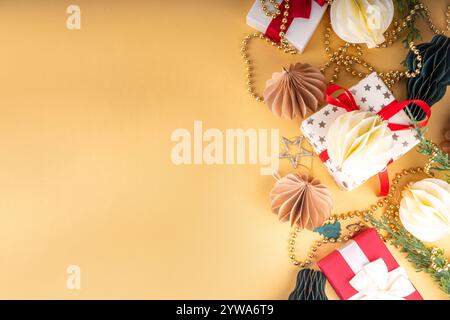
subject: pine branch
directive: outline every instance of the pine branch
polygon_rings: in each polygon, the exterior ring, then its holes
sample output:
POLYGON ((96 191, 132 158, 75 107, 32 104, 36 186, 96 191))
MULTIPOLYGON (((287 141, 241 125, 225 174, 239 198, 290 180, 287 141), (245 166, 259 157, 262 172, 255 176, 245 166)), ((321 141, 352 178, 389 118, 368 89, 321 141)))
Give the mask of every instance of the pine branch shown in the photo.
MULTIPOLYGON (((391 229, 390 224, 385 217, 380 220, 378 220, 371 215, 366 215, 366 218, 379 230, 385 231, 390 236, 390 240, 392 245, 401 247, 401 252, 406 253, 407 260, 412 263, 418 272, 422 271, 431 274, 433 280, 437 282, 443 291, 450 296, 450 271, 445 271, 437 272, 431 267, 432 263, 431 259, 432 255, 431 249, 426 247, 420 240, 409 234, 407 230, 402 226, 398 224, 393 224, 398 231, 391 229)), ((439 255, 435 261, 436 265, 440 267, 444 267, 445 261, 443 255, 439 255)))
MULTIPOLYGON (((405 47, 409 47, 409 43, 418 39, 422 39, 421 32, 416 26, 416 21, 417 15, 413 15, 409 21, 406 21, 407 25, 406 29, 407 33, 406 37, 403 41, 405 47)), ((420 4, 420 0, 395 0, 395 4, 398 11, 401 16, 405 16, 409 14, 412 9, 417 5, 420 4)), ((419 11, 419 15, 423 17, 423 13, 419 11)))
MULTIPOLYGON (((418 152, 429 157, 433 156, 435 150, 433 142, 425 137, 425 134, 428 128, 420 128, 417 121, 414 117, 409 109, 406 108, 404 109, 409 116, 413 125, 414 125, 418 137, 420 141, 418 148, 418 152)), ((434 159, 437 166, 431 167, 430 171, 443 172, 450 172, 450 160, 449 155, 440 149, 439 149, 434 159)), ((450 184, 450 175, 446 174, 446 179, 450 184)))

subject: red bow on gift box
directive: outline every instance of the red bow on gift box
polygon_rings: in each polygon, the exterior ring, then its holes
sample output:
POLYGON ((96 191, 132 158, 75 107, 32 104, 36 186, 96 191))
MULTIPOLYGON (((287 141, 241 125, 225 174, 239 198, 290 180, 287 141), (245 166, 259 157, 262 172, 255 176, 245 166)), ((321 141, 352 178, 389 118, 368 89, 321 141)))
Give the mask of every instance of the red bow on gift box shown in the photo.
MULTIPOLYGON (((328 86, 326 90, 326 101, 330 104, 343 109, 348 112, 360 110, 351 92, 338 85, 334 84, 328 86), (345 91, 335 99, 333 94, 341 90, 345 91)), ((394 100, 388 105, 384 107, 378 112, 376 114, 383 120, 387 121, 397 114, 410 104, 414 103, 422 109, 425 113, 427 117, 421 122, 417 124, 421 128, 427 125, 428 121, 431 116, 431 109, 426 102, 419 100, 413 100, 399 101, 394 100)), ((387 196, 389 189, 389 179, 387 170, 387 166, 393 161, 391 160, 383 171, 379 173, 380 187, 380 191, 379 196, 387 196)), ((393 131, 407 130, 408 129, 414 128, 414 125, 407 125, 392 123, 388 123, 388 127, 393 131)), ((326 149, 319 156, 322 161, 325 162, 330 158, 326 149)))
POLYGON ((287 23, 285 23, 286 29, 282 32, 286 32, 295 18, 302 18, 309 19, 311 14, 312 1, 314 1, 321 6, 325 5, 327 3, 326 0, 292 0, 288 1, 284 0, 279 6, 281 12, 276 18, 272 20, 267 29, 265 35, 274 41, 279 42, 281 41, 280 32, 280 28, 283 23, 282 21, 284 17, 285 17, 283 13, 285 8, 285 4, 289 6, 289 15, 285 18, 287 18, 287 23))

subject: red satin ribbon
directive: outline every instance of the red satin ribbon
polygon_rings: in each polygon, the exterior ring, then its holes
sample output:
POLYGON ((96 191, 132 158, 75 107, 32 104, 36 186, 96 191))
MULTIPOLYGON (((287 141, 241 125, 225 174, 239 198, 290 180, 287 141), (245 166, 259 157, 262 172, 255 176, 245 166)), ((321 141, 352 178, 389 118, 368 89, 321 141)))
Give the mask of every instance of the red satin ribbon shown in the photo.
MULTIPOLYGON (((332 84, 327 87, 326 92, 326 101, 330 104, 343 109, 349 112, 360 109, 350 91, 336 84, 332 84), (344 92, 335 99, 332 95, 341 90, 344 92)), ((410 104, 413 103, 419 106, 426 114, 426 118, 417 125, 421 128, 426 126, 431 116, 431 109, 426 102, 419 100, 408 100, 399 102, 395 100, 388 105, 381 109, 377 114, 383 120, 388 120, 390 119, 410 104)), ((415 128, 412 124, 408 125, 389 123, 388 126, 392 131, 397 131, 415 128)))
MULTIPOLYGON (((328 86, 326 90, 326 101, 330 104, 343 109, 349 112, 359 110, 359 107, 350 91, 338 85, 334 84, 328 86), (332 95, 341 90, 344 92, 335 99, 332 95)), ((426 102, 419 100, 408 100, 399 102, 395 100, 380 110, 377 114, 381 119, 386 121, 390 119, 410 104, 413 103, 417 105, 425 112, 426 116, 425 120, 424 120, 417 125, 421 128, 426 126, 431 116, 431 109, 426 102)), ((387 168, 387 166, 393 162, 391 159, 383 171, 378 174, 380 183, 380 191, 379 196, 386 196, 389 191, 389 178, 387 168)), ((388 127, 393 131, 397 131, 409 129, 414 127, 414 125, 407 125, 392 123, 388 123, 388 127)), ((322 162, 326 162, 329 158, 328 151, 324 150, 319 156, 322 162)))
POLYGON ((284 16, 283 12, 287 3, 289 6, 289 14, 287 17, 287 23, 285 24, 286 28, 284 32, 286 33, 295 18, 302 18, 309 19, 311 14, 312 2, 313 1, 317 2, 321 6, 326 5, 326 0, 295 0, 287 1, 283 0, 279 6, 281 13, 276 18, 272 20, 267 29, 265 35, 274 41, 279 42, 281 39, 279 35, 282 22, 284 16))
POLYGON ((388 170, 387 165, 382 171, 378 173, 379 182, 380 186, 379 196, 381 197, 385 197, 388 195, 389 191, 390 184, 388 170))

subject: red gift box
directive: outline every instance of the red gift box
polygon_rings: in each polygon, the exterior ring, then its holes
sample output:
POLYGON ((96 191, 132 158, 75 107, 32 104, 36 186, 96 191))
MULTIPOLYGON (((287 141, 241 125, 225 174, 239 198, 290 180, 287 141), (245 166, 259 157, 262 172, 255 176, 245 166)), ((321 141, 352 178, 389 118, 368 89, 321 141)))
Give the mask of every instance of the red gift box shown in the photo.
MULTIPOLYGON (((365 300, 382 299, 390 299, 389 292, 383 291, 388 298, 370 298, 378 295, 373 288, 369 288, 359 291, 355 289, 355 279, 362 276, 367 278, 368 270, 374 270, 375 264, 387 269, 384 275, 377 274, 376 277, 380 278, 391 276, 392 279, 401 281, 390 285, 389 290, 394 291, 402 284, 406 282, 406 286, 410 288, 406 296, 400 295, 398 299, 415 300, 424 300, 421 296, 408 280, 405 271, 399 265, 380 238, 375 229, 368 229, 355 236, 345 247, 332 253, 318 262, 320 268, 327 278, 340 298, 344 300, 367 299, 365 300), (364 297, 362 292, 368 292, 364 297), (370 294, 374 292, 374 296, 370 294), (399 276, 400 273, 403 277, 399 276)), ((367 286, 368 279, 360 281, 367 286)))

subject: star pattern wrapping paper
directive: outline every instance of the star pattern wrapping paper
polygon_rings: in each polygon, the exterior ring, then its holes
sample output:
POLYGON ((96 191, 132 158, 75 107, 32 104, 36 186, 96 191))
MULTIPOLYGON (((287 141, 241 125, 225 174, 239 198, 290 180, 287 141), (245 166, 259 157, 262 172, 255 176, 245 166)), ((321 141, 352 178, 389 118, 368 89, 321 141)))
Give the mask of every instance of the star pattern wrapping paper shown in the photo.
MULTIPOLYGON (((395 100, 393 94, 375 72, 374 72, 349 89, 354 97, 357 104, 361 110, 376 113, 395 100)), ((329 104, 303 121, 300 127, 303 134, 311 145, 315 153, 318 155, 328 148, 326 138, 328 130, 332 123, 342 114, 347 112, 343 109, 329 104)), ((361 185, 373 176, 379 173, 369 167, 363 176, 356 176, 349 172, 343 172, 329 159, 324 163, 340 188, 344 190, 350 191, 361 185)), ((409 130, 393 131, 392 135, 394 143, 393 152, 393 161, 395 161, 412 149, 419 143, 419 138, 415 129, 407 129, 409 130)), ((410 124, 410 120, 405 111, 401 111, 389 120, 390 123, 406 124, 410 124)))

